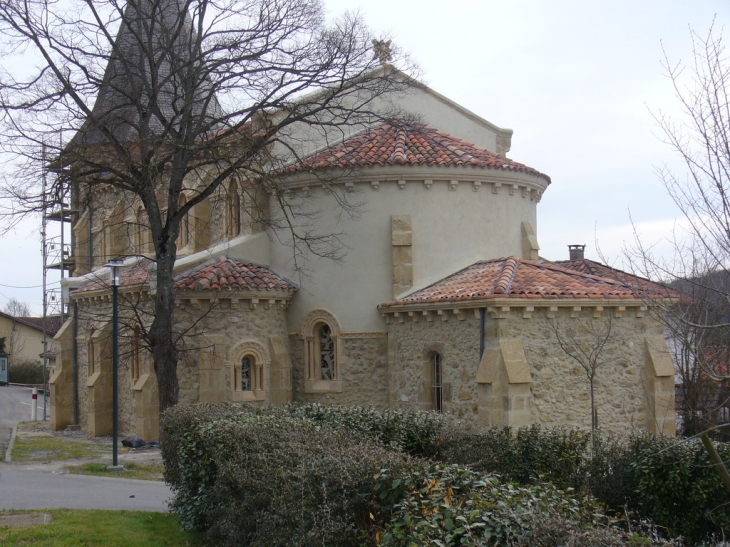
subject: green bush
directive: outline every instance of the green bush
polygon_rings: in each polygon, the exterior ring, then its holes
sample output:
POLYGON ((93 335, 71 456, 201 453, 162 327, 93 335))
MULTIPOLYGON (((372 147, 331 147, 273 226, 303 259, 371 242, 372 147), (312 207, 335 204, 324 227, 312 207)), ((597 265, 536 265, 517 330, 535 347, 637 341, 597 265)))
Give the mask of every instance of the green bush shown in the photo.
POLYGON ((546 479, 562 488, 580 485, 582 468, 586 455, 590 435, 587 431, 561 428, 522 427, 515 430, 509 427, 481 427, 458 425, 442 430, 438 448, 434 456, 440 462, 467 465, 476 470, 498 474, 507 480, 525 484, 546 479))
POLYGON ((8 381, 13 383, 28 384, 43 384, 43 372, 42 363, 35 361, 19 361, 11 360, 8 367, 8 381))
POLYGON ((403 462, 402 456, 366 440, 359 439, 346 430, 323 426, 300 416, 292 416, 288 410, 241 411, 204 406, 200 407, 177 407, 165 413, 163 455, 169 467, 166 478, 172 486, 175 496, 171 505, 186 528, 204 531, 209 539, 217 545, 248 545, 257 547, 326 545, 331 546, 354 546, 371 523, 371 503, 376 471, 383 466, 396 466, 403 462))
POLYGON ((343 428, 375 441, 384 446, 403 451, 409 454, 419 456, 427 456, 434 452, 434 448, 439 432, 444 426, 444 418, 435 412, 416 412, 398 409, 381 411, 363 407, 313 404, 304 405, 291 405, 287 410, 291 415, 314 421, 315 423, 326 424, 332 427, 343 428))
POLYGON ((606 525, 597 503, 591 498, 577 499, 571 491, 560 490, 547 483, 524 486, 503 483, 496 477, 474 471, 462 466, 442 464, 418 467, 402 475, 385 469, 378 476, 376 490, 381 500, 401 499, 395 505, 382 533, 377 536, 379 547, 455 546, 472 547, 490 546, 499 547, 572 545, 577 546, 629 546, 634 538, 606 525))

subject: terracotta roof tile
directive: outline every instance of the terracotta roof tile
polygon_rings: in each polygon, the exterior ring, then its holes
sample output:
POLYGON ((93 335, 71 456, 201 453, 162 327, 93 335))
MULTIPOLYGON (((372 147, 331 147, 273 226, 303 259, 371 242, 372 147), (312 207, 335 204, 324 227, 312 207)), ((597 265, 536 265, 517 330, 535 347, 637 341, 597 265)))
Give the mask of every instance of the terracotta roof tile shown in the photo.
MULTIPOLYGON (((175 277, 175 291, 200 291, 207 290, 220 291, 224 290, 269 291, 273 290, 287 292, 293 292, 297 287, 266 268, 246 261, 225 257, 218 257, 180 274, 175 277)), ((148 283, 149 278, 149 270, 147 266, 140 266, 121 273, 120 282, 122 287, 148 283)), ((74 291, 74 294, 109 289, 108 272, 103 279, 94 280, 74 291)))
MULTIPOLYGON (((617 280, 593 275, 548 264, 523 260, 513 257, 478 262, 400 300, 381 304, 382 308, 396 305, 483 300, 498 298, 524 298, 547 299, 580 298, 597 299, 639 299, 642 295, 631 287, 617 280)), ((655 290, 649 295, 656 297, 667 296, 666 292, 658 291, 659 285, 652 284, 655 290)))
POLYGON ((549 183, 551 178, 534 169, 427 126, 412 124, 385 124, 344 141, 339 144, 313 155, 301 162, 284 169, 280 174, 307 172, 332 168, 352 168, 393 165, 446 166, 470 166, 476 168, 487 168, 526 173, 544 178, 549 183))
POLYGON ((297 287, 265 267, 241 260, 224 257, 219 257, 181 274, 175 277, 175 291, 198 291, 209 290, 220 291, 224 290, 271 291, 293 292, 297 287))
MULTIPOLYGON (((149 276, 148 266, 138 266, 120 273, 120 286, 123 287, 144 284, 148 282, 149 276)), ((72 294, 77 294, 100 290, 104 290, 110 287, 109 274, 107 269, 101 271, 97 278, 92 280, 86 284, 74 290, 72 294)))
POLYGON ((569 270, 616 280, 639 292, 651 294, 662 294, 673 297, 678 297, 679 293, 663 285, 635 275, 589 259, 574 259, 576 260, 556 261, 554 264, 569 270))

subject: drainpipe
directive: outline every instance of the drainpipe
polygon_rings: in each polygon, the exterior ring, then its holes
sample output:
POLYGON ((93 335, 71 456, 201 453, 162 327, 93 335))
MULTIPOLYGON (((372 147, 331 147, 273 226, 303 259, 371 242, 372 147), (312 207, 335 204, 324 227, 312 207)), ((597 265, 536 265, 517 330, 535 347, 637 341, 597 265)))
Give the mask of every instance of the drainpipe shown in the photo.
POLYGON ((480 347, 479 351, 480 357, 480 363, 484 352, 485 342, 485 336, 484 332, 485 328, 485 322, 486 308, 480 308, 480 331, 479 335, 480 347))
POLYGON ((73 333, 72 354, 73 364, 72 368, 73 374, 73 425, 79 425, 78 406, 78 345, 77 341, 78 329, 78 303, 74 301, 73 306, 73 333))

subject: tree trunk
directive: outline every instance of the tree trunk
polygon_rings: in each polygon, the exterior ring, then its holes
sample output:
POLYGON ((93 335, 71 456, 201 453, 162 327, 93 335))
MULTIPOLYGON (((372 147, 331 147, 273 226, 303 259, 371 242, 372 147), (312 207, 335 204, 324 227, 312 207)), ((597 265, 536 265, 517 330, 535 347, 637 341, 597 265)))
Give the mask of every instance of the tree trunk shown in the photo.
POLYGON ((178 352, 174 342, 173 315, 175 307, 175 297, 173 271, 175 259, 175 252, 158 252, 156 277, 157 285, 154 308, 154 319, 149 331, 149 340, 153 356, 155 372, 157 377, 160 411, 160 415, 168 408, 177 404, 179 397, 179 384, 177 374, 178 352))

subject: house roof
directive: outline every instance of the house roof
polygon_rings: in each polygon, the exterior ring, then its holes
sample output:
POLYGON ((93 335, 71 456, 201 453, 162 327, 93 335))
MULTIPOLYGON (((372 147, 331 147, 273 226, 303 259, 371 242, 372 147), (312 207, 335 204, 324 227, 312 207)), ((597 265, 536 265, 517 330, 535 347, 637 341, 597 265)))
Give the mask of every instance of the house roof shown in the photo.
POLYGON ((468 142, 427 126, 407 123, 399 124, 384 123, 305 159, 284 169, 280 174, 288 174, 336 168, 348 169, 378 166, 404 165, 487 168, 531 174, 543 178, 550 184, 550 177, 530 167, 516 162, 468 142))
MULTIPOLYGON (((542 299, 636 299, 641 297, 638 291, 617 280, 593 275, 548 264, 519 259, 514 257, 477 262, 427 287, 394 302, 385 303, 380 307, 387 307, 399 305, 487 300, 499 298, 542 299)), ((663 294, 651 294, 658 297, 663 294)))
POLYGON ((224 291, 240 290, 249 291, 272 291, 293 292, 297 287, 267 268, 242 260, 224 257, 214 259, 194 268, 175 277, 175 291, 201 291, 205 290, 224 291))
MULTIPOLYGON (((263 291, 272 291, 293 292, 297 287, 265 267, 242 260, 222 256, 208 261, 184 272, 176 276, 174 287, 176 291, 230 291, 237 290, 258 292, 263 291)), ((149 279, 149 270, 147 266, 139 266, 120 273, 120 286, 125 287, 148 284, 149 279)), ((81 294, 93 291, 105 290, 109 288, 108 274, 104 279, 96 279, 75 290, 73 294, 81 294)))
MULTIPOLYGON (((43 332, 43 325, 44 317, 17 317, 0 311, 0 316, 43 332)), ((46 332, 53 337, 60 329, 63 323, 63 319, 59 316, 48 316, 45 318, 46 324, 46 332)))
POLYGON ((579 259, 559 261, 553 263, 569 270, 616 280, 637 291, 642 293, 655 294, 662 294, 669 296, 677 297, 679 293, 659 283, 654 282, 647 279, 592 260, 583 258, 579 259))

